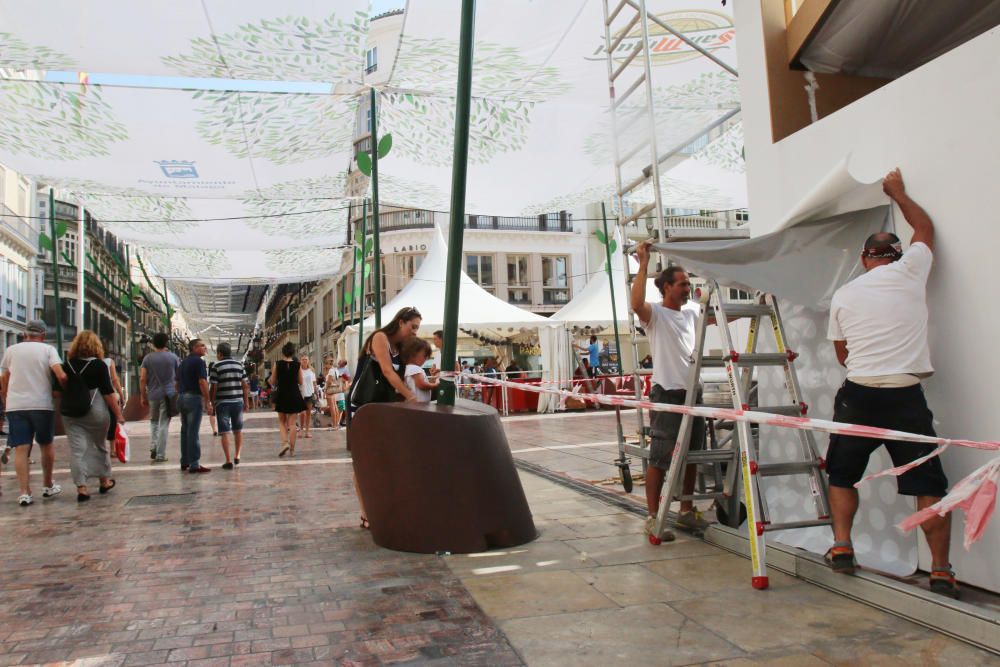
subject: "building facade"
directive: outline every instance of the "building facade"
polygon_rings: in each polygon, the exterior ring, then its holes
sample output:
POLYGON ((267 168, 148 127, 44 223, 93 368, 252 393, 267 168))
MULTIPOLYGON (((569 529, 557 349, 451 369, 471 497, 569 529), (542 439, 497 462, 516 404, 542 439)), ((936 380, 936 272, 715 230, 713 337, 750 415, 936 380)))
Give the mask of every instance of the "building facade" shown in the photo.
POLYGON ((30 181, 13 170, 0 165, 0 355, 11 345, 16 344, 18 335, 24 332, 27 319, 32 312, 33 262, 37 252, 38 242, 31 195, 32 185, 30 181))

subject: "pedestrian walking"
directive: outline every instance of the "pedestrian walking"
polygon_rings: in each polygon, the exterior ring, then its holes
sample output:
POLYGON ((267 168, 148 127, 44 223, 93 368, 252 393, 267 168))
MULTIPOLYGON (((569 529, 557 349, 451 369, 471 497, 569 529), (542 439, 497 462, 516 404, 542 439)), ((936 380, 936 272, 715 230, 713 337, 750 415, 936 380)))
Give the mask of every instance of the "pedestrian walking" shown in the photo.
MULTIPOLYGON (((219 430, 217 425, 215 413, 210 411, 209 416, 209 420, 212 431, 213 437, 219 437, 219 430)), ((208 372, 210 376, 215 362, 208 362, 208 372)))
POLYGON ((293 343, 289 342, 282 347, 283 358, 274 364, 270 380, 271 385, 275 387, 276 394, 275 407, 279 421, 280 441, 279 458, 288 454, 295 456, 296 424, 299 416, 305 408, 301 388, 303 383, 302 370, 295 356, 296 348, 293 343))
POLYGON ((306 355, 302 355, 299 360, 301 371, 300 389, 305 408, 300 414, 300 428, 303 438, 311 438, 312 413, 318 393, 316 372, 310 367, 310 358, 306 355))
POLYGON ((152 339, 154 350, 143 358, 140 369, 140 393, 141 405, 149 407, 151 436, 150 457, 156 463, 167 462, 166 448, 170 422, 172 416, 179 414, 177 374, 181 361, 175 354, 167 349, 169 339, 167 333, 157 332, 152 339))
MULTIPOLYGON (((125 400, 124 395, 124 391, 122 387, 114 360, 108 357, 103 357, 102 361, 108 370, 114 392, 114 398, 120 408, 124 411, 125 400)), ((114 442, 116 435, 118 422, 114 418, 114 413, 109 410, 109 424, 108 431, 106 435, 109 451, 114 451, 114 442)), ((102 349, 108 349, 101 340, 102 349)))
POLYGON ((111 476, 111 462, 107 436, 110 424, 117 425, 125 422, 108 367, 103 362, 103 344, 93 331, 83 330, 74 338, 62 367, 68 379, 62 395, 61 412, 71 452, 71 472, 77 491, 77 502, 89 501, 88 480, 94 477, 99 478, 99 493, 106 494, 117 484, 111 476), (102 401, 96 400, 99 393, 102 401))
POLYGON ((209 473, 210 469, 201 465, 201 448, 199 432, 203 411, 210 415, 214 413, 209 394, 207 369, 203 358, 207 350, 206 344, 200 339, 195 338, 189 342, 189 354, 181 363, 178 373, 180 394, 179 405, 181 420, 181 470, 196 474, 209 473))
POLYGON ((229 343, 223 342, 217 346, 217 361, 210 370, 210 396, 214 405, 223 451, 226 461, 221 468, 228 470, 239 464, 243 441, 243 412, 250 407, 249 385, 244 367, 240 362, 232 358, 232 351, 229 343), (235 450, 232 459, 230 455, 229 438, 230 431, 233 435, 235 450))
POLYGON ((40 445, 43 474, 43 498, 51 498, 61 493, 61 486, 54 483, 53 474, 55 455, 51 446, 54 438, 54 407, 51 377, 54 373, 60 387, 65 386, 67 378, 56 349, 44 342, 47 330, 46 324, 40 320, 28 321, 23 343, 15 344, 7 349, 0 364, 3 372, 0 378, 0 395, 6 408, 9 432, 8 445, 15 450, 15 468, 20 489, 19 504, 24 507, 33 504, 29 476, 30 470, 29 449, 33 441, 40 445))

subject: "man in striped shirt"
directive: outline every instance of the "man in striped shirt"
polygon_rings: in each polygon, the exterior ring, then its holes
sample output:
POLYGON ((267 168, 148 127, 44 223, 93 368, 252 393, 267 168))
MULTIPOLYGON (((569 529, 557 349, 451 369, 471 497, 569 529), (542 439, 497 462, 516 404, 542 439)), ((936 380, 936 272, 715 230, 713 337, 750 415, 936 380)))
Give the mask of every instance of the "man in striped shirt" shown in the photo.
POLYGON ((231 346, 223 341, 217 347, 217 361, 212 367, 210 374, 210 395, 215 408, 222 447, 227 462, 221 468, 229 470, 240 463, 240 455, 243 443, 242 431, 244 410, 249 411, 249 385, 243 364, 231 358, 231 346), (235 456, 230 458, 229 435, 230 431, 234 434, 235 448, 235 456))

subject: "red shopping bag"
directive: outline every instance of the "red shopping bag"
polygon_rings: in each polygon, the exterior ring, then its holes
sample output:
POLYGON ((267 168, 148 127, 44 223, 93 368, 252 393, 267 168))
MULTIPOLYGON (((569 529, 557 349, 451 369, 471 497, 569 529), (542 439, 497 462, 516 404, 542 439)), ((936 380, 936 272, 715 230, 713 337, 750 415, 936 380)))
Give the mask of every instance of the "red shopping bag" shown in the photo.
POLYGON ((115 437, 115 455, 121 463, 127 463, 130 458, 130 444, 129 437, 125 429, 124 424, 119 423, 116 428, 115 437))

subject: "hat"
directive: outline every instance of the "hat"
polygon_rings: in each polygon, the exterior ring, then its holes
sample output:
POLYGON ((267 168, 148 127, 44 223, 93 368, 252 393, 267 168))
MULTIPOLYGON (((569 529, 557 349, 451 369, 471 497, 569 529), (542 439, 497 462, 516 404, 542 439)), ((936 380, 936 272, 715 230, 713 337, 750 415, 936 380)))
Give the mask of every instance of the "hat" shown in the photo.
POLYGON ((42 334, 47 334, 47 325, 43 320, 39 320, 38 319, 27 321, 26 330, 27 333, 42 334))

